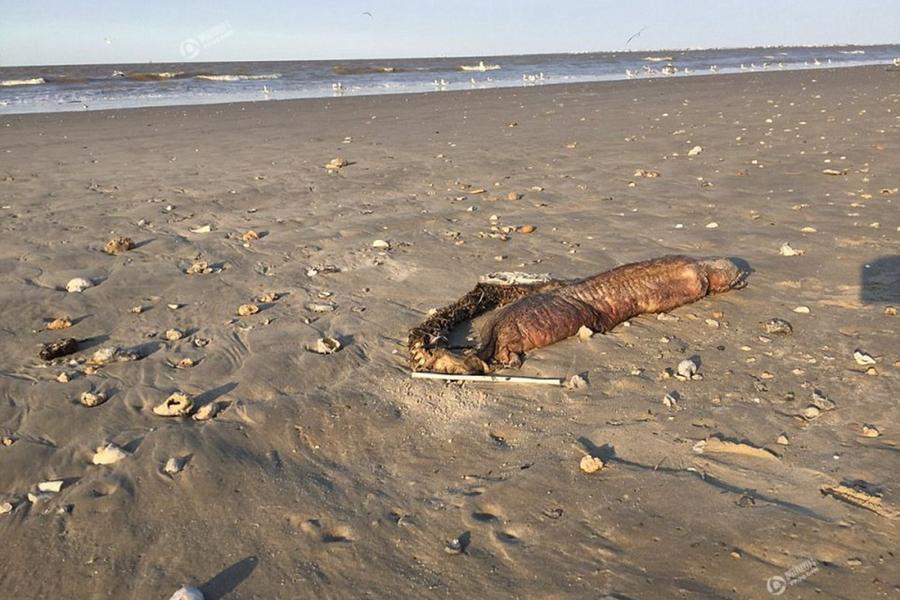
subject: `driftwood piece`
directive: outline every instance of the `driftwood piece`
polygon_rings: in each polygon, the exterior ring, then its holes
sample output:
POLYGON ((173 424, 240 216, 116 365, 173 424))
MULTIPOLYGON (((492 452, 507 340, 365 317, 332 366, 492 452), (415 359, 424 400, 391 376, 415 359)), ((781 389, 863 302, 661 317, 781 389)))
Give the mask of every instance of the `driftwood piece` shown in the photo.
POLYGON ((597 333, 605 333, 620 323, 641 314, 665 312, 708 296, 744 286, 747 273, 728 258, 709 258, 697 259, 684 256, 667 256, 661 258, 625 265, 598 275, 573 282, 552 279, 547 282, 503 285, 482 282, 456 302, 438 310, 424 322, 410 331, 408 341, 409 363, 412 370, 454 374, 487 373, 497 366, 518 366, 524 352, 549 345, 574 335, 584 326, 597 333), (455 325, 495 309, 499 309, 482 330, 480 350, 459 354, 446 349, 447 337, 455 325))

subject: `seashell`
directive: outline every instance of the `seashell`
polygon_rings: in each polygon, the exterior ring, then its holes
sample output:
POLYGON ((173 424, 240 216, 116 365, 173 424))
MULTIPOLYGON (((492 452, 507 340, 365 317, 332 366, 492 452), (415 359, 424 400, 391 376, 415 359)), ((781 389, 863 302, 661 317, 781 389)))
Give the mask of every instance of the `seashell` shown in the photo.
POLYGON ((8 502, 0 503, 0 515, 11 513, 15 507, 12 503, 8 502))
POLYGON ((183 358, 173 365, 174 367, 180 369, 190 368, 195 365, 194 361, 190 358, 183 358))
POLYGON ((140 357, 137 353, 124 350, 116 346, 112 346, 99 349, 92 355, 88 362, 94 365, 101 365, 116 362, 126 362, 138 360, 140 357))
POLYGON ((65 372, 61 372, 56 378, 56 381, 60 383, 68 383, 70 380, 69 374, 65 372))
POLYGON ((536 229, 537 228, 533 225, 527 224, 517 228, 517 232, 524 234, 529 234, 533 233, 536 229))
POLYGON ((88 407, 96 407, 106 402, 107 398, 106 394, 102 392, 95 393, 86 391, 80 395, 79 400, 82 405, 88 407))
POLYGON ((306 308, 312 312, 321 313, 333 312, 336 308, 335 304, 327 303, 306 303, 306 308))
POLYGON ((55 358, 68 355, 79 351, 79 345, 77 340, 73 338, 67 338, 53 343, 44 344, 39 352, 39 356, 42 360, 49 361, 55 358))
POLYGON ((110 465, 116 463, 130 455, 127 452, 113 443, 109 443, 104 446, 101 446, 97 448, 92 458, 92 463, 96 465, 110 465))
POLYGON ((143 311, 143 307, 140 305, 136 305, 131 308, 130 311, 133 314, 141 314, 143 311))
POLYGON ((172 328, 174 329, 169 329, 165 332, 164 336, 166 340, 171 341, 178 341, 184 337, 184 333, 182 331, 172 328))
POLYGON ((582 472, 590 474, 600 471, 604 466, 602 460, 596 457, 588 455, 582 457, 579 465, 582 472))
POLYGON ((512 201, 516 201, 522 198, 522 194, 521 194, 517 192, 509 192, 507 195, 507 200, 512 201))
POLYGON ((676 376, 684 380, 691 380, 695 378, 697 374, 698 366, 692 359, 684 359, 676 366, 676 376))
POLYGON ((587 381, 581 375, 575 374, 569 378, 566 382, 564 386, 566 389, 570 390, 585 389, 588 385, 587 381))
POLYGON ((200 407, 195 413, 192 418, 196 421, 206 421, 215 417, 219 411, 219 405, 213 401, 200 407))
POLYGON ((170 417, 175 416, 185 416, 189 414, 193 407, 193 401, 189 395, 181 392, 175 392, 168 397, 163 403, 153 408, 153 413, 158 416, 170 417))
POLYGON ((780 434, 776 440, 776 443, 780 445, 786 446, 790 444, 789 440, 787 436, 783 434, 780 434))
POLYGON ((392 247, 388 241, 378 239, 372 242, 372 248, 379 249, 388 250, 392 247))
POLYGON ((80 293, 89 288, 93 286, 92 282, 85 278, 78 277, 76 278, 70 279, 66 285, 67 292, 72 293, 80 293))
POLYGON ((793 312, 800 314, 810 314, 811 311, 809 307, 801 305, 801 306, 794 307, 793 312))
POLYGON ((326 355, 336 353, 342 346, 339 340, 329 337, 318 338, 315 345, 311 350, 316 353, 326 355))
POLYGON ((714 229, 719 227, 719 226, 717 222, 709 222, 711 223, 707 223, 705 227, 708 229, 714 229))
POLYGON ((837 176, 846 175, 849 171, 845 169, 842 170, 830 169, 825 169, 821 172, 826 175, 837 176))
POLYGON ((817 406, 809 405, 801 413, 804 419, 811 420, 816 418, 821 414, 821 410, 817 406))
POLYGON ((690 149, 687 154, 690 157, 696 156, 700 154, 703 150, 702 146, 697 145, 690 149))
POLYGON ((874 426, 867 425, 863 425, 862 430, 862 434, 864 437, 873 438, 880 436, 880 431, 874 426))
POLYGON ((780 255, 790 257, 803 255, 805 251, 797 250, 792 248, 789 243, 785 242, 781 246, 779 251, 780 255))
POLYGON ((856 349, 853 354, 854 359, 857 364, 864 366, 868 366, 876 364, 876 360, 872 356, 865 352, 859 349, 856 349))
POLYGON ((171 596, 169 600, 204 600, 204 595, 200 590, 194 587, 185 585, 180 588, 171 596))
POLYGON ((577 336, 583 341, 587 340, 593 337, 595 332, 586 326, 582 325, 577 332, 577 336))
POLYGON ((0 444, 1 444, 6 447, 8 447, 14 444, 17 440, 17 438, 13 436, 3 436, 0 440, 0 444))
POLYGON ((162 471, 167 474, 173 475, 181 472, 187 463, 187 457, 173 457, 168 459, 162 471))
POLYGON ((636 169, 633 176, 637 177, 656 178, 660 176, 660 173, 656 171, 639 168, 640 169, 636 169))
POLYGON ((349 165, 349 162, 345 159, 338 157, 328 162, 325 166, 326 170, 335 171, 349 165))
POLYGON ((212 270, 210 267, 208 262, 203 260, 199 260, 193 262, 190 267, 185 270, 185 273, 189 275, 196 274, 209 274, 212 270))
POLYGON ((249 316, 258 313, 260 309, 257 305, 250 303, 246 304, 243 304, 238 307, 238 315, 243 316, 249 316))
POLYGON ((130 250, 135 248, 135 242, 130 238, 122 236, 116 236, 108 241, 105 245, 103 250, 108 254, 113 255, 117 255, 122 254, 130 250))
POLYGON ((817 408, 823 411, 828 411, 832 410, 836 407, 835 403, 825 396, 820 390, 817 389, 813 391, 812 398, 812 404, 817 408))
POLYGON ((243 233, 241 237, 244 242, 249 242, 258 240, 260 237, 256 231, 252 230, 249 230, 243 233))
POLYGON ((884 310, 884 315, 887 316, 896 316, 898 313, 897 308, 892 306, 887 306, 884 310))
POLYGON ((207 225, 200 226, 190 229, 190 232, 200 234, 210 233, 212 230, 211 226, 207 224, 207 225))
POLYGON ((786 320, 778 318, 773 318, 766 322, 763 326, 766 333, 771 334, 789 335, 793 332, 792 325, 786 320))
POLYGON ((66 329, 72 326, 71 320, 67 317, 61 317, 54 320, 47 324, 46 329, 51 331, 66 329))
POLYGON ((43 492, 58 493, 62 488, 64 484, 64 480, 52 480, 38 483, 37 487, 39 491, 43 492))
POLYGON ((277 301, 279 298, 279 294, 276 292, 266 292, 258 297, 257 300, 262 303, 271 303, 277 301))

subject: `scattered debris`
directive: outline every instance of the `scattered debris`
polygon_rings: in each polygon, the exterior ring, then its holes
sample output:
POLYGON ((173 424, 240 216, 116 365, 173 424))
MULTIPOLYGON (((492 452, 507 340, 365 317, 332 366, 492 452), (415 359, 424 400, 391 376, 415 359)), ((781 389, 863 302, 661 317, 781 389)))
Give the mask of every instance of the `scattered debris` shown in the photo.
POLYGON ((764 323, 764 331, 769 334, 790 335, 793 331, 792 325, 786 320, 779 318, 773 318, 764 323))
POLYGON ((579 466, 582 472, 589 474, 591 474, 599 471, 605 466, 601 459, 590 455, 586 455, 581 458, 579 466))
POLYGON ((79 350, 79 344, 77 340, 73 338, 66 338, 56 342, 44 344, 39 352, 39 358, 45 361, 49 361, 56 358, 72 354, 79 350))
POLYGON ((119 255, 135 248, 135 244, 132 239, 124 236, 116 236, 107 242, 104 247, 104 252, 111 255, 119 255))
POLYGON ((88 407, 96 407, 106 402, 108 398, 104 392, 90 392, 86 391, 80 395, 79 400, 82 405, 88 407))
POLYGON ((170 417, 177 416, 187 416, 193 408, 193 401, 189 395, 181 392, 175 392, 168 397, 163 403, 153 408, 152 412, 158 416, 170 417))
POLYGON ((101 446, 97 448, 92 458, 92 463, 96 465, 108 465, 116 463, 130 455, 127 452, 118 446, 112 443, 109 443, 104 446, 101 446))
POLYGON ((47 324, 46 329, 53 331, 65 329, 69 328, 73 325, 69 317, 61 317, 53 320, 47 324))
POLYGON ((67 292, 72 293, 80 293, 89 288, 93 286, 92 282, 85 278, 78 277, 72 279, 67 282, 66 287, 67 292))
POLYGON ((253 315, 259 312, 259 306, 251 303, 247 303, 239 306, 237 311, 239 316, 248 316, 253 315))

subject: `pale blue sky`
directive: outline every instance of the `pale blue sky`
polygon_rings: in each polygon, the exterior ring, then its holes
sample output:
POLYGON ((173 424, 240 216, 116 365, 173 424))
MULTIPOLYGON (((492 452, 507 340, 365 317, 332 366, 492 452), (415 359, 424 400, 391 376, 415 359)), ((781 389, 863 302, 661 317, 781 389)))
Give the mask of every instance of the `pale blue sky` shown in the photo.
POLYGON ((625 40, 643 27, 648 28, 627 47, 636 50, 704 47, 848 43, 871 44, 900 42, 900 0, 518 0, 445 1, 429 0, 221 0, 216 2, 203 0, 0 0, 0 65, 146 62, 258 60, 484 55, 626 49, 625 40))

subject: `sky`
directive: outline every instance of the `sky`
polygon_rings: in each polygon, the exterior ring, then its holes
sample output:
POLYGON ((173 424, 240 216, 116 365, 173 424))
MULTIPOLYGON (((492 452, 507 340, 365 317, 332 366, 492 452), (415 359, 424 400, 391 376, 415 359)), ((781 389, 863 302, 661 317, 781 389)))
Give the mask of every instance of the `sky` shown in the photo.
POLYGON ((484 56, 510 54, 782 45, 872 44, 900 42, 900 0, 459 0, 313 0, 93 0, 0 0, 0 66, 63 64, 208 61, 295 60, 441 56, 484 56), (628 38, 639 31, 643 32, 626 45, 628 38))

